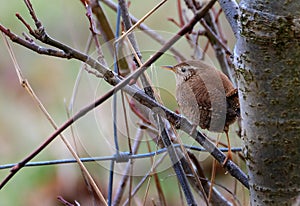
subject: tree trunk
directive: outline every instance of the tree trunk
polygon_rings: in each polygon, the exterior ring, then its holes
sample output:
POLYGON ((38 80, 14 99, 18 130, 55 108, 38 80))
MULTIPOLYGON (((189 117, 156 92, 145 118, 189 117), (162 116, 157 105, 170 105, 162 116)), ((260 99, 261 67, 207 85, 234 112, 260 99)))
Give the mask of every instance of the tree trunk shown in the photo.
POLYGON ((235 60, 241 107, 243 136, 245 143, 245 153, 249 175, 251 205, 291 205, 300 194, 300 18, 300 1, 292 1, 280 0, 276 1, 256 0, 242 0, 240 4, 241 13, 239 29, 239 35, 235 49, 235 60))

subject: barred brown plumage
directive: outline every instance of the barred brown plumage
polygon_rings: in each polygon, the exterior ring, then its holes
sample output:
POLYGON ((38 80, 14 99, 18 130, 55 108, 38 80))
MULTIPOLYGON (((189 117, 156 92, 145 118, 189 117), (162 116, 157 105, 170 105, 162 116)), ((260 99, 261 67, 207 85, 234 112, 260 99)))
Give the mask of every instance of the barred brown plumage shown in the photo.
POLYGON ((174 66, 162 66, 176 73, 176 99, 180 108, 181 113, 185 116, 195 125, 195 130, 198 124, 202 129, 206 129, 213 132, 225 132, 227 138, 229 151, 227 157, 223 163, 224 165, 229 157, 231 158, 230 144, 228 134, 229 126, 236 121, 237 118, 240 114, 240 108, 237 90, 229 79, 225 74, 200 60, 193 60, 180 63, 174 66))

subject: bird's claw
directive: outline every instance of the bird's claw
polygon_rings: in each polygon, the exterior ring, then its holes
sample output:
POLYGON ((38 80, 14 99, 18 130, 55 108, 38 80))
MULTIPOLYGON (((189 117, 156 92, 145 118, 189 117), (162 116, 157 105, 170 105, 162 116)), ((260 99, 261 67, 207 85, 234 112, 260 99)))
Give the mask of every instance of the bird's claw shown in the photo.
POLYGON ((232 160, 232 157, 231 150, 229 150, 227 155, 224 161, 222 162, 222 166, 225 167, 225 166, 228 161, 228 160, 232 160))
POLYGON ((181 125, 181 121, 180 120, 176 120, 174 125, 176 129, 180 129, 181 125))

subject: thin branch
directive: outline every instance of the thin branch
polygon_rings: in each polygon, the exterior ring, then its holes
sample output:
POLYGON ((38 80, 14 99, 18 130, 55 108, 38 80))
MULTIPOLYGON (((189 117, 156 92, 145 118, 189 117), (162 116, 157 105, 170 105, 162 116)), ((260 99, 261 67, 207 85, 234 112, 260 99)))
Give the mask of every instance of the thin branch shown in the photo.
POLYGON ((221 28, 220 22, 221 23, 219 20, 220 15, 223 13, 223 10, 220 8, 217 13, 214 8, 210 11, 212 11, 214 17, 214 21, 217 26, 218 32, 219 30, 219 35, 221 39, 220 41, 224 43, 225 44, 229 43, 228 42, 225 38, 221 28))
MULTIPOLYGON (((141 187, 145 181, 146 181, 149 176, 151 176, 151 169, 142 179, 133 190, 131 194, 124 203, 123 206, 124 206, 128 205, 129 199, 133 197, 141 187)), ((156 161, 156 164, 151 167, 154 168, 154 169, 158 167, 162 162, 166 156, 167 155, 163 155, 160 159, 156 161)))
POLYGON ((106 60, 104 59, 104 55, 101 47, 100 44, 97 34, 96 27, 96 23, 92 17, 92 9, 90 5, 88 4, 86 7, 86 15, 90 23, 90 30, 94 40, 96 49, 98 54, 97 60, 102 64, 106 66, 107 66, 106 60))
MULTIPOLYGON (((152 29, 147 26, 146 24, 142 23, 138 25, 138 28, 162 45, 163 45, 167 42, 162 38, 164 37, 161 36, 152 29)), ((169 50, 171 52, 175 55, 176 58, 179 58, 180 61, 184 61, 186 59, 179 51, 172 47, 170 47, 169 50)), ((112 1, 108 0, 100 0, 102 1, 110 8, 116 12, 118 7, 117 4, 112 1)), ((129 16, 132 22, 135 24, 140 20, 138 19, 131 14, 129 14, 129 16)))
MULTIPOLYGON (((163 143, 164 143, 164 147, 169 148, 168 151, 171 161, 172 161, 174 170, 185 194, 186 200, 189 205, 195 205, 196 203, 190 188, 187 177, 184 171, 181 163, 178 158, 178 156, 175 150, 172 146, 172 142, 168 134, 165 129, 165 124, 163 120, 160 116, 156 116, 156 113, 152 116, 156 119, 156 123, 160 131, 160 137, 163 143)), ((132 45, 133 54, 135 54, 134 59, 138 67, 142 65, 141 59, 140 61, 141 55, 137 43, 135 36, 130 33, 137 25, 141 23, 164 3, 167 1, 163 0, 149 12, 138 22, 133 26, 131 28, 131 21, 129 17, 129 13, 125 4, 125 0, 119 0, 119 5, 122 11, 123 20, 127 31, 122 37, 117 40, 117 42, 121 40, 123 36, 124 37, 129 40, 129 45, 132 45), (126 34, 130 35, 127 38, 126 34)), ((155 100, 160 100, 159 95, 155 93, 154 89, 150 86, 150 80, 146 73, 141 75, 141 80, 146 94, 150 97, 155 100)), ((144 198, 145 202, 148 193, 149 185, 148 183, 147 189, 148 188, 144 198)))
MULTIPOLYGON (((51 39, 51 43, 55 42, 58 48, 64 48, 64 49, 70 58, 74 58, 85 62, 104 74, 104 79, 109 83, 115 86, 104 95, 91 104, 85 107, 66 122, 47 139, 37 150, 32 153, 12 169, 11 173, 6 177, 0 185, 0 189, 28 162, 34 157, 54 139, 58 135, 72 124, 72 123, 80 118, 88 112, 102 103, 112 96, 116 92, 123 88, 123 90, 132 96, 141 103, 151 109, 155 108, 159 108, 166 114, 166 118, 174 125, 180 126, 180 129, 188 134, 192 131, 193 127, 189 121, 160 105, 147 96, 133 85, 129 87, 128 83, 133 79, 135 79, 143 72, 182 36, 187 32, 191 31, 194 26, 214 4, 216 0, 212 0, 205 6, 201 10, 197 12, 193 19, 187 24, 156 53, 143 64, 140 68, 123 80, 116 76, 105 67, 92 58, 73 49, 67 46, 57 42, 51 39)), ((196 140, 200 144, 208 151, 221 163, 225 160, 226 156, 208 140, 206 136, 199 132, 196 132, 193 136, 196 140)), ((224 166, 229 172, 233 176, 239 180, 245 187, 249 188, 247 177, 232 161, 228 161, 224 166)), ((0 30, 4 32, 7 36, 12 37, 12 40, 33 50, 33 51, 37 51, 35 46, 33 49, 27 41, 20 38, 16 39, 16 35, 12 35, 10 31, 1 25, 0 26, 0 30)), ((46 43, 49 40, 48 37, 46 43)))
MULTIPOLYGON (((236 88, 236 80, 234 77, 234 73, 233 64, 231 63, 231 59, 226 55, 226 51, 223 49, 222 45, 218 43, 219 42, 215 40, 216 38, 213 36, 219 36, 219 32, 217 24, 213 21, 213 17, 211 13, 212 12, 207 12, 204 17, 202 21, 206 20, 205 21, 209 30, 207 30, 208 34, 207 37, 212 45, 215 52, 216 58, 217 58, 220 65, 221 69, 231 80, 235 86, 236 88)), ((185 0, 185 1, 189 8, 191 8, 194 13, 198 10, 196 9, 201 9, 201 5, 198 3, 194 1, 190 0, 185 0)), ((221 37, 217 37, 217 40, 219 38, 221 37)))
POLYGON ((207 33, 209 34, 206 34, 211 36, 209 37, 214 39, 213 40, 217 42, 225 51, 227 55, 232 55, 231 51, 228 48, 222 41, 221 39, 220 41, 220 37, 216 35, 203 19, 200 20, 200 21, 202 25, 206 30, 207 33))
MULTIPOLYGON (((107 17, 101 6, 99 1, 97 0, 90 0, 89 3, 92 8, 92 11, 96 18, 97 18, 98 24, 99 29, 101 33, 101 35, 104 39, 104 40, 108 45, 111 55, 114 56, 113 40, 115 40, 115 36, 112 29, 107 17)), ((130 70, 125 58, 120 58, 118 59, 117 60, 117 64, 120 70, 119 69, 119 73, 123 76, 126 76, 130 71, 130 70)), ((123 54, 119 54, 120 56, 124 56, 123 54)))
POLYGON ((23 46, 38 53, 39 54, 46 55, 63 58, 69 58, 68 53, 67 55, 64 51, 47 48, 46 48, 39 46, 31 41, 27 40, 28 39, 23 39, 17 35, 11 32, 11 31, 0 24, 0 30, 14 42, 23 46))
MULTIPOLYGON (((211 177, 211 185, 209 190, 209 194, 208 196, 210 202, 211 199, 213 190, 214 180, 215 182, 216 168, 217 164, 216 160, 213 160, 212 168, 211 177)), ((218 135, 217 140, 216 146, 218 146, 219 141, 220 137, 220 135, 218 135)))
MULTIPOLYGON (((23 76, 20 68, 9 44, 9 43, 4 35, 3 35, 7 47, 14 64, 16 72, 19 78, 19 81, 22 87, 25 88, 28 93, 33 99, 33 101, 34 101, 50 123, 54 129, 57 129, 58 127, 53 119, 40 100, 35 93, 31 87, 29 83, 23 76)), ((76 160, 79 166, 83 173, 89 181, 93 189, 97 195, 100 201, 102 201, 107 206, 106 201, 99 189, 94 180, 86 168, 80 160, 79 156, 76 153, 72 146, 64 135, 62 133, 59 135, 66 146, 72 155, 76 160)))
MULTIPOLYGON (((115 41, 116 46, 117 44, 125 38, 125 39, 129 40, 129 45, 131 48, 133 55, 133 59, 137 67, 139 67, 143 64, 141 60, 142 56, 137 43, 135 36, 132 32, 139 25, 143 22, 152 14, 160 8, 166 1, 167 0, 164 0, 159 3, 147 13, 137 22, 132 26, 132 23, 130 17, 129 19, 129 14, 125 0, 119 0, 119 5, 121 12, 122 17, 125 27, 125 33, 115 41)), ((151 82, 147 74, 148 73, 141 73, 140 77, 145 93, 149 96, 154 99, 157 97, 153 88, 151 87, 150 82, 151 82)))
POLYGON ((75 205, 65 200, 63 197, 59 196, 57 198, 63 205, 68 206, 75 206, 75 205))
MULTIPOLYGON (((126 184, 127 186, 127 181, 129 177, 130 172, 132 168, 132 161, 130 162, 128 162, 126 166, 124 172, 124 176, 123 174, 122 178, 119 183, 118 189, 115 195, 112 206, 113 205, 116 205, 114 206, 120 205, 121 200, 125 190, 126 184)), ((136 154, 137 151, 141 142, 142 137, 144 133, 143 129, 139 128, 138 127, 134 140, 135 140, 133 146, 132 150, 132 154, 136 154)))
POLYGON ((196 203, 190 187, 188 184, 188 180, 186 175, 185 175, 183 167, 180 161, 178 156, 179 156, 174 147, 172 143, 164 125, 162 119, 160 112, 156 113, 158 114, 153 114, 154 119, 156 115, 158 126, 162 141, 163 141, 164 145, 168 150, 169 155, 173 165, 172 165, 175 172, 177 176, 177 178, 181 185, 183 191, 185 195, 186 199, 188 205, 196 205, 196 203))
MULTIPOLYGON (((194 176, 195 184, 201 193, 203 197, 204 201, 207 204, 205 205, 209 205, 209 200, 208 202, 207 196, 204 190, 202 182, 201 183, 200 178, 194 168, 194 165, 192 164, 190 156, 189 156, 187 151, 183 145, 180 136, 177 140, 181 146, 180 150, 181 149, 182 150, 181 152, 185 158, 187 165, 186 169, 187 167, 188 169, 190 174, 194 176)), ((182 161, 183 163, 183 160, 182 161)))
MULTIPOLYGON (((113 119, 113 133, 115 148, 116 152, 115 154, 116 156, 120 156, 119 147, 119 143, 117 127, 117 94, 114 94, 113 97, 112 105, 113 109, 112 113, 113 119)), ((114 169, 115 161, 111 161, 111 165, 109 173, 108 194, 108 204, 111 206, 112 200, 113 191, 114 169)), ((119 36, 120 30, 120 24, 121 16, 119 8, 118 10, 117 15, 115 35, 111 34, 112 35, 116 38, 120 37, 119 36)), ((117 57, 118 51, 115 53, 113 53, 114 63, 114 72, 118 74, 119 74, 119 70, 117 62, 117 59, 121 59, 117 57)), ((108 22, 103 14, 104 14, 100 5, 95 1, 99 7, 106 23, 108 22)), ((112 32, 110 30, 110 25, 108 24, 108 28, 108 32, 112 32)), ((122 99, 124 98, 123 93, 121 90, 121 95, 122 99)), ((99 20, 100 25, 102 20, 103 22, 103 19, 99 19, 99 20)), ((126 127, 127 125, 127 119, 125 118, 126 127)), ((127 136, 129 140, 129 133, 127 133, 127 136)), ((107 26, 107 25, 102 25, 99 27, 107 26)), ((124 109, 124 100, 122 105, 124 109)), ((116 45, 117 51, 118 49, 118 45, 116 45)), ((107 28, 102 29, 106 31, 107 28)), ((130 143, 130 140, 127 142, 130 143)), ((126 118, 126 114, 125 112, 125 116, 126 118)), ((131 152, 131 147, 130 150, 131 152)))
MULTIPOLYGON (((71 98, 70 97, 69 105, 65 104, 66 108, 67 117, 69 118, 71 117, 71 113, 73 110, 73 108, 75 100, 78 90, 80 81, 81 81, 84 70, 87 66, 86 64, 82 63, 75 82, 74 85, 71 98)), ((93 187, 89 180, 89 179, 85 174, 83 169, 81 169, 81 173, 85 183, 88 191, 92 198, 92 201, 96 201, 94 195, 94 193, 92 187, 93 187)), ((70 128, 72 140, 75 148, 76 153, 78 153, 78 149, 76 141, 74 128, 71 126, 70 128)), ((90 34, 87 42, 86 47, 84 50, 85 53, 88 53, 91 47, 92 41, 93 36, 90 34)), ((95 71, 97 70, 92 70, 95 71)))
POLYGON ((168 0, 164 0, 162 1, 158 4, 145 15, 144 15, 142 19, 141 19, 132 26, 131 22, 129 17, 129 13, 125 4, 125 1, 123 0, 119 0, 119 3, 122 10, 121 14, 125 24, 126 29, 128 29, 121 37, 116 40, 116 42, 118 42, 128 35, 128 37, 130 40, 135 50, 138 51, 136 40, 134 38, 131 32, 150 16, 153 13, 167 1, 168 0))

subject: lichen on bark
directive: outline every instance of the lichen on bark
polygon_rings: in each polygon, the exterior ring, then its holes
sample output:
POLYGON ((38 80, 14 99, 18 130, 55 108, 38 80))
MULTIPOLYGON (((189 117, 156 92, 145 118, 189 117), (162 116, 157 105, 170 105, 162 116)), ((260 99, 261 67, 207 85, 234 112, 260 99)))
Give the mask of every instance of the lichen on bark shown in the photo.
POLYGON ((241 15, 239 20, 240 26, 239 35, 235 49, 235 63, 240 97, 243 135, 245 143, 245 154, 249 171, 249 180, 252 205, 289 205, 300 192, 300 105, 300 86, 299 82, 300 74, 300 26, 299 21, 300 2, 292 1, 269 1, 245 0, 240 2, 241 15))

